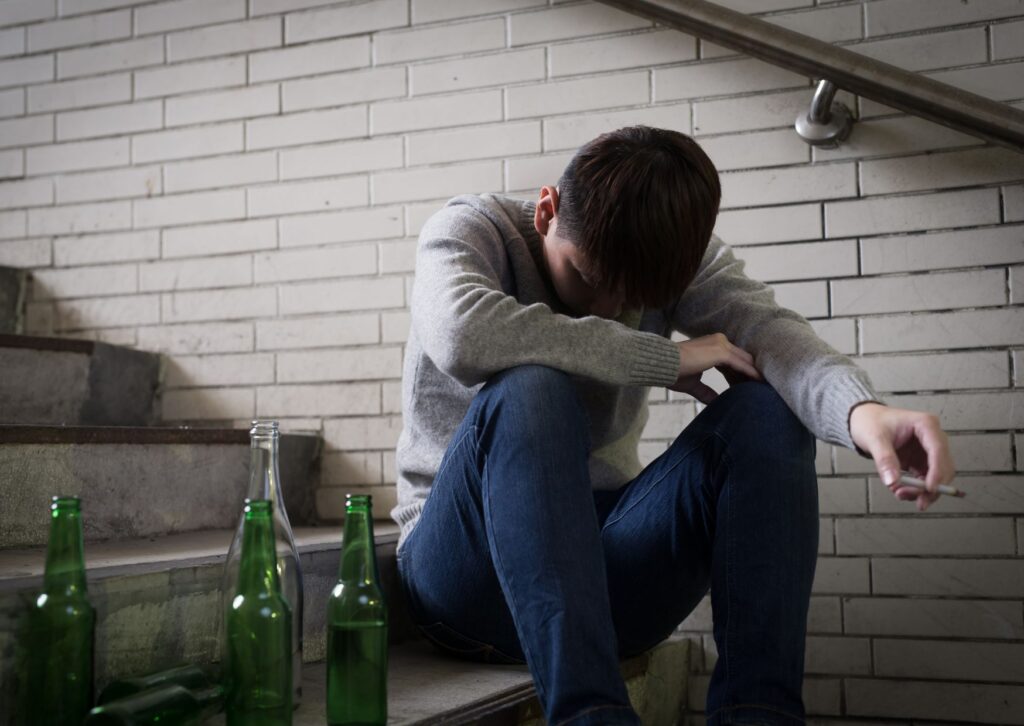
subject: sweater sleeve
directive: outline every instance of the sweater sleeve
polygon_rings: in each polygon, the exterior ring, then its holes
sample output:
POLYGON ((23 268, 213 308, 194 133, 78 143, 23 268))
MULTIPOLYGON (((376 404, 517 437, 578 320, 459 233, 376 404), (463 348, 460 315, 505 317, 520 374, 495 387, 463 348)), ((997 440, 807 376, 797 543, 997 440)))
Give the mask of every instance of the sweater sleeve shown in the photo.
POLYGON ((617 385, 671 385, 677 378, 679 361, 677 345, 661 335, 634 330, 618 322, 594 316, 575 318, 556 313, 545 303, 523 304, 502 289, 500 268, 507 263, 505 250, 495 227, 471 211, 447 208, 433 217, 422 230, 417 250, 416 273, 412 295, 411 324, 424 351, 439 369, 467 387, 483 382, 496 372, 519 365, 540 364, 605 383, 617 385))
POLYGON ((818 336, 806 319, 796 312, 777 305, 773 288, 744 274, 745 261, 736 258, 730 246, 713 235, 697 276, 679 300, 672 314, 672 326, 691 338, 722 331, 735 345, 754 355, 755 365, 806 427, 819 439, 855 450, 863 459, 871 457, 853 443, 849 428, 850 414, 856 405, 869 401, 882 402, 865 371, 818 336))

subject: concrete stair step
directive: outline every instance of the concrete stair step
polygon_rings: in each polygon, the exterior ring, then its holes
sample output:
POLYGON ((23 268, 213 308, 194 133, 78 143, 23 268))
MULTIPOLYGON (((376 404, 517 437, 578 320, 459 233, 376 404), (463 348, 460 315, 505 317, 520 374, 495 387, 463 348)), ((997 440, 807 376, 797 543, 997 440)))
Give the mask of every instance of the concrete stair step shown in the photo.
POLYGON ((156 401, 160 380, 161 360, 159 355, 91 341, 4 334, 0 334, 0 369, 5 373, 0 379, 0 423, 52 425, 109 425, 142 426, 153 424, 157 420, 156 401))
POLYGON ((0 267, 0 334, 12 334, 21 332, 23 327, 23 318, 27 273, 23 270, 5 267, 0 267))
MULTIPOLYGON (((44 426, 0 425, 0 548, 44 546, 48 536, 48 505, 52 495, 81 496, 85 541, 136 539, 177 533, 234 527, 246 492, 249 470, 249 432, 244 429, 146 427, 44 426)), ((282 434, 280 448, 280 464, 286 505, 292 526, 315 525, 315 489, 319 479, 321 440, 318 435, 282 434)))
MULTIPOLYGON (((113 678, 143 673, 185 662, 208 664, 217 660, 216 634, 218 594, 224 559, 232 534, 231 530, 214 530, 133 541, 86 544, 90 598, 97 609, 96 684, 100 689, 113 678)), ((445 656, 420 637, 406 612, 394 558, 399 528, 388 519, 375 522, 376 552, 390 617, 389 690, 389 724, 517 724, 543 726, 542 714, 527 666, 482 665, 445 656)), ((342 527, 296 528, 305 581, 304 635, 305 640, 304 701, 294 718, 295 726, 324 724, 326 602, 338 574, 342 527)), ((646 724, 677 724, 684 706, 689 642, 675 635, 646 654, 622 661, 621 667, 632 701, 646 724)), ((45 547, 0 551, 0 726, 12 726, 14 641, 17 618, 41 584, 45 547)))

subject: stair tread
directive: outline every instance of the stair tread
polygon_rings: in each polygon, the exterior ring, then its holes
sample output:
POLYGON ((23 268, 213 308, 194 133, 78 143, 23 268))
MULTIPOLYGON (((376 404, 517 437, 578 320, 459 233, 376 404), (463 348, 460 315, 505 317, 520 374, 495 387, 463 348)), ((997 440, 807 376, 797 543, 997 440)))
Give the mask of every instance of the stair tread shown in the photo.
MULTIPOLYGON (((4 424, 0 425, 0 444, 41 444, 52 443, 85 444, 250 444, 250 434, 248 429, 242 428, 172 426, 117 426, 4 424)), ((281 437, 296 437, 319 438, 319 434, 284 432, 281 437)))
POLYGON ((83 339, 42 336, 2 333, 0 337, 0 348, 11 348, 26 349, 91 354, 97 345, 94 341, 83 339))
MULTIPOLYGON (((233 529, 204 530, 139 539, 89 543, 85 544, 86 567, 90 579, 131 574, 141 574, 160 570, 193 567, 224 560, 233 535, 233 529)), ((0 550, 0 592, 20 589, 42 575, 45 563, 46 546, 0 550)), ((341 547, 342 525, 316 527, 298 527, 293 530, 298 550, 302 553, 341 547)), ((399 526, 390 520, 376 520, 374 524, 375 542, 380 544, 397 540, 399 526)))

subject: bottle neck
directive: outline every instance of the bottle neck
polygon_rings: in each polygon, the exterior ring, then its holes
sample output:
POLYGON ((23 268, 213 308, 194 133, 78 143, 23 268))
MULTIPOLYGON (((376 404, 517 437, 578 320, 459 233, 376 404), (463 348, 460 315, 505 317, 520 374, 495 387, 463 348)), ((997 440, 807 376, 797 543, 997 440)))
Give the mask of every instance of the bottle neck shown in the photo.
POLYGON ((244 518, 238 593, 243 594, 253 594, 263 592, 280 592, 279 577, 277 567, 272 520, 269 508, 261 511, 247 511, 244 518))
POLYGON ((368 509, 361 507, 349 507, 346 512, 339 576, 340 580, 351 583, 369 583, 377 581, 372 518, 368 509))
POLYGON ((251 499, 266 499, 276 502, 280 500, 278 456, 279 437, 276 433, 265 435, 252 435, 251 440, 250 469, 250 478, 247 496, 251 499))
POLYGON ((73 595, 86 593, 86 582, 82 525, 80 511, 76 508, 54 507, 51 512, 51 524, 44 575, 44 590, 49 594, 73 595))

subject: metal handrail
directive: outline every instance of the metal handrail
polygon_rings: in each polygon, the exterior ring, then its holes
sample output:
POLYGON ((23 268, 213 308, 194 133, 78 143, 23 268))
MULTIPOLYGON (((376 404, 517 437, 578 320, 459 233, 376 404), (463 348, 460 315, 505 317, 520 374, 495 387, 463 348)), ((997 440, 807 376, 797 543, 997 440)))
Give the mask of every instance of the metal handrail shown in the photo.
POLYGON ((706 0, 599 0, 603 3, 721 45, 814 79, 825 79, 847 91, 1019 152, 1024 152, 1024 112, 1013 107, 805 35, 720 6, 706 0))

